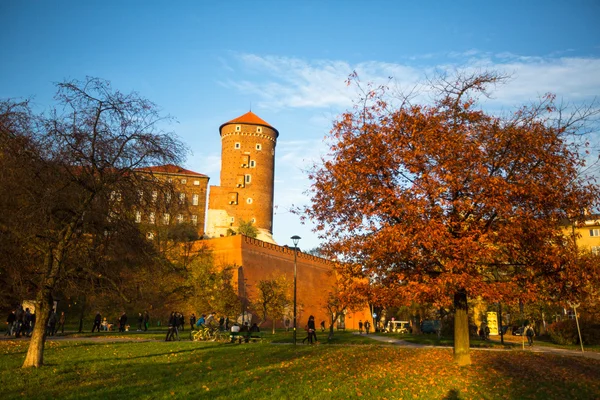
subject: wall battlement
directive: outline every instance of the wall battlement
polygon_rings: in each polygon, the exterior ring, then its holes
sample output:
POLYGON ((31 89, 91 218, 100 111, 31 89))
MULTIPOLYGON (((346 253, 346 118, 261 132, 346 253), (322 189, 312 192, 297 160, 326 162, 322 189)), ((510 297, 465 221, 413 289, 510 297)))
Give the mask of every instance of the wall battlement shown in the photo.
MULTIPOLYGON (((283 246, 278 245, 270 243, 246 236, 242 235, 244 243, 254 246, 260 247, 268 249, 288 255, 292 255, 293 257, 295 251, 293 247, 283 246)), ((328 264, 328 266, 333 267, 334 263, 332 261, 310 254, 299 251, 298 250, 297 257, 300 261, 300 259, 309 260, 318 263, 328 264)))

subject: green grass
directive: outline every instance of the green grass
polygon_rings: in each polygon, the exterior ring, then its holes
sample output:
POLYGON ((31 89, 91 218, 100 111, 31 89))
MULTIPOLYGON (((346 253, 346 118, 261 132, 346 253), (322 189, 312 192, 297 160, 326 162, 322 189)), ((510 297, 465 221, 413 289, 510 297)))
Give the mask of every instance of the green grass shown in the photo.
MULTIPOLYGON (((338 331, 331 345, 300 346, 284 343, 291 340, 291 333, 279 332, 261 343, 239 344, 182 341, 178 342, 112 342, 51 341, 47 343, 44 368, 20 370, 28 345, 27 341, 0 341, 0 376, 3 398, 70 399, 116 399, 125 398, 160 399, 164 398, 291 399, 343 399, 360 397, 398 399, 545 399, 600 398, 600 360, 575 357, 566 357, 517 351, 472 351, 472 366, 460 368, 452 363, 452 349, 416 349, 374 344, 366 337, 338 331)), ((132 332, 129 337, 164 337, 161 331, 143 334, 132 332)))

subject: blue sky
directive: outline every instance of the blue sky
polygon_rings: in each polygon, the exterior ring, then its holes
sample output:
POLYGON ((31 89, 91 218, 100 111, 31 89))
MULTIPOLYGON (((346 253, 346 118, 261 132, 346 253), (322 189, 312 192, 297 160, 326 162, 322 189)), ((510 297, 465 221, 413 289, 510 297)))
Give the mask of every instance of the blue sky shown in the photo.
POLYGON ((192 151, 184 167, 211 176, 210 184, 219 185, 220 153, 219 125, 250 110, 280 130, 276 159, 274 239, 281 245, 291 244, 289 237, 296 234, 303 238, 299 245, 305 249, 316 247, 319 242, 310 225, 302 226, 298 217, 288 211, 292 204, 303 205, 309 200, 304 193, 309 183, 304 170, 328 150, 322 140, 336 115, 350 107, 356 91, 343 82, 354 69, 364 81, 385 82, 390 75, 399 87, 409 88, 436 70, 488 68, 512 74, 512 82, 499 88, 489 106, 504 110, 550 91, 570 102, 589 101, 600 94, 600 2, 596 1, 345 1, 134 1, 5 1, 0 2, 0 97, 33 97, 38 108, 51 105, 55 82, 94 76, 110 80, 115 88, 125 91, 135 90, 161 106, 165 113, 175 116, 179 123, 172 127, 192 151))

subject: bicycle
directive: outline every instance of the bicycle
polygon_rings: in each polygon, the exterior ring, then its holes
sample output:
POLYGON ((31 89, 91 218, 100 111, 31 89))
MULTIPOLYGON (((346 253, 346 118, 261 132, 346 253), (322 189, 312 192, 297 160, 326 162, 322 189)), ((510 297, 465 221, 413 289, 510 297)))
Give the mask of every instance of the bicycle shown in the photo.
POLYGON ((196 330, 190 332, 190 340, 195 341, 226 341, 229 337, 225 333, 219 330, 219 328, 205 326, 201 326, 196 330))

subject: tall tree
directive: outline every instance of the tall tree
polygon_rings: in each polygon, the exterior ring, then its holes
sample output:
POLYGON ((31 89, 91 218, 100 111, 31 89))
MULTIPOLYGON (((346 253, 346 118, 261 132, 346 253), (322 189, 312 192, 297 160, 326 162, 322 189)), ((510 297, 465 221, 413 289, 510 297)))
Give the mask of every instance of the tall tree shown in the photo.
MULTIPOLYGON (((38 305, 37 321, 23 367, 42 366, 46 324, 53 302, 53 295, 63 280, 69 279, 65 269, 71 250, 82 242, 89 242, 88 231, 100 227, 95 223, 102 221, 112 224, 132 219, 133 209, 145 207, 138 193, 148 185, 161 186, 158 182, 134 171, 139 168, 160 164, 179 163, 186 150, 171 132, 165 132, 161 127, 169 118, 162 117, 154 104, 135 93, 125 94, 112 89, 109 82, 94 78, 59 83, 56 98, 59 105, 47 114, 35 115, 28 111, 27 124, 9 124, 1 158, 18 163, 3 163, 10 173, 22 165, 27 166, 26 174, 20 184, 10 181, 16 199, 13 203, 1 204, 12 213, 5 220, 7 229, 34 250, 35 262, 32 267, 38 305), (20 152, 8 155, 19 142, 28 142, 20 152)), ((109 226, 103 226, 108 236, 110 232, 109 226)), ((93 268, 101 264, 90 263, 88 267, 93 268)))
POLYGON ((478 296, 496 302, 583 290, 586 285, 574 285, 575 280, 589 281, 597 278, 586 273, 580 264, 573 262, 572 242, 566 239, 559 221, 567 217, 578 218, 597 205, 599 190, 590 177, 584 174, 586 142, 581 140, 591 116, 598 115, 598 110, 588 107, 578 108, 568 116, 554 104, 554 96, 546 96, 536 103, 521 107, 510 116, 500 117, 488 114, 478 107, 478 96, 505 79, 494 72, 440 79, 432 88, 435 98, 432 104, 412 104, 410 97, 403 98, 399 105, 393 106, 386 101, 385 88, 367 88, 354 110, 345 113, 333 124, 331 153, 310 173, 312 202, 304 211, 314 220, 329 250, 351 264, 361 265, 364 276, 384 286, 390 298, 399 298, 408 304, 413 300, 441 305, 453 303, 455 314, 455 362, 470 365, 467 296, 478 296), (486 279, 492 269, 508 279, 486 279))
POLYGON ((275 321, 283 318, 286 308, 290 306, 291 302, 289 296, 291 289, 291 285, 284 275, 267 278, 269 279, 259 280, 256 285, 256 289, 252 303, 252 308, 257 311, 260 319, 259 327, 270 317, 273 323, 273 334, 275 327, 275 321))

